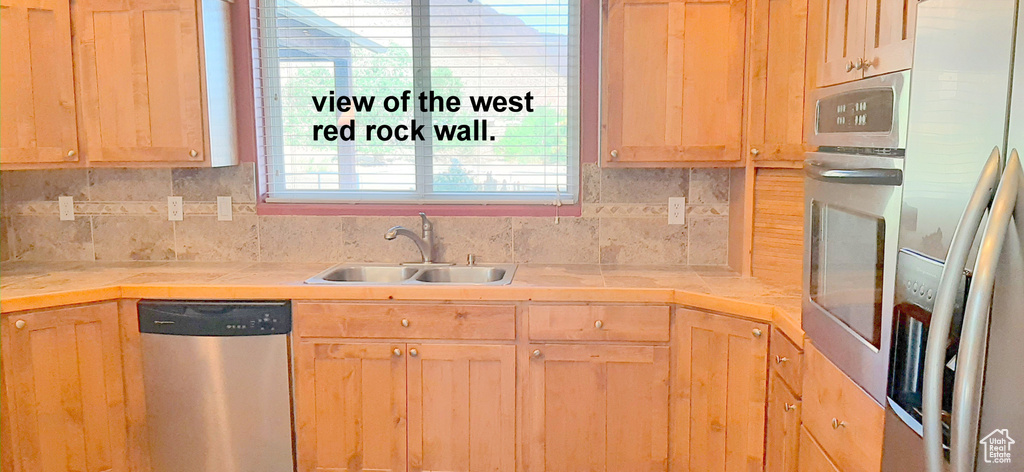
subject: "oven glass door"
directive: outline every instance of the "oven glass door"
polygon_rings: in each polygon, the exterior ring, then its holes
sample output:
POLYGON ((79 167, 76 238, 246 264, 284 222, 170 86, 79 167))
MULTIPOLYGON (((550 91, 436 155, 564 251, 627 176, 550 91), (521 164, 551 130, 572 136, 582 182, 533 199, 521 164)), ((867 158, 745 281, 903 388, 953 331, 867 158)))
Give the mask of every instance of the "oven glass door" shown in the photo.
POLYGON ((884 218, 870 215, 836 205, 812 201, 809 215, 811 219, 809 298, 836 319, 843 323, 865 341, 878 349, 881 344, 883 272, 886 228, 884 218))
POLYGON ((902 159, 898 157, 834 152, 809 152, 805 164, 805 248, 802 302, 802 325, 807 335, 816 342, 821 352, 881 404, 885 401, 888 375, 901 195, 902 159))

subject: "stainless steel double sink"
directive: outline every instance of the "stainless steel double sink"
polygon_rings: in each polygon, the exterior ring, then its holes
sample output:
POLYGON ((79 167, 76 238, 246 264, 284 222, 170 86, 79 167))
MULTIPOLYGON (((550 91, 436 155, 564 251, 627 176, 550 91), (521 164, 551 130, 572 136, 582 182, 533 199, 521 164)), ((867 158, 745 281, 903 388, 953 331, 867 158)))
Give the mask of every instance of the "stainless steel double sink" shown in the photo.
POLYGON ((441 285, 510 285, 516 269, 515 264, 458 266, 443 264, 341 264, 332 267, 305 281, 306 284, 329 285, 397 285, 402 284, 441 285))

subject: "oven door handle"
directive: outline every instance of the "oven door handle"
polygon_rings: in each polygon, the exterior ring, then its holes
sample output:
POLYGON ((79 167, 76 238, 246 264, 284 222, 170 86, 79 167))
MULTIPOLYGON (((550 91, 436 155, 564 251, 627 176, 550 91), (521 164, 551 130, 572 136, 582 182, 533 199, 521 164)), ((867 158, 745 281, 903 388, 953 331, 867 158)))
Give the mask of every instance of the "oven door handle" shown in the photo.
POLYGON ((849 168, 833 167, 823 163, 814 161, 807 161, 804 169, 806 174, 813 179, 828 182, 848 184, 899 186, 903 183, 903 173, 901 169, 885 168, 849 168))
POLYGON ((950 333, 954 309, 960 290, 967 259, 984 215, 992 200, 1001 173, 999 149, 994 148, 984 167, 974 190, 954 232, 945 260, 929 325, 929 330, 925 353, 922 405, 922 423, 925 457, 928 472, 942 472, 946 471, 943 444, 942 405, 946 348, 950 333))
POLYGON ((954 384, 953 407, 951 422, 951 472, 969 472, 974 470, 981 405, 981 398, 991 305, 996 276, 996 271, 1015 207, 1020 205, 1021 187, 1024 183, 1024 175, 1018 155, 1015 149, 1009 158, 994 197, 989 218, 979 250, 971 285, 966 302, 962 335, 957 357, 957 375, 954 384))

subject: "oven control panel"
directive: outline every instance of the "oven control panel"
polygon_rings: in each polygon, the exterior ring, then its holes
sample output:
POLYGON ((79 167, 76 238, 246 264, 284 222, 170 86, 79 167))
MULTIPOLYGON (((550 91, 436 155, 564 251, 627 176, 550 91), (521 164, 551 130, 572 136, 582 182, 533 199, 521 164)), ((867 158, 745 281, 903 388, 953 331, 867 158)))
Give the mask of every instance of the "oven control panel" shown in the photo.
POLYGON ((893 125, 894 103, 895 98, 894 91, 891 87, 876 87, 842 92, 820 98, 817 103, 817 121, 816 125, 818 133, 887 133, 892 131, 893 125))

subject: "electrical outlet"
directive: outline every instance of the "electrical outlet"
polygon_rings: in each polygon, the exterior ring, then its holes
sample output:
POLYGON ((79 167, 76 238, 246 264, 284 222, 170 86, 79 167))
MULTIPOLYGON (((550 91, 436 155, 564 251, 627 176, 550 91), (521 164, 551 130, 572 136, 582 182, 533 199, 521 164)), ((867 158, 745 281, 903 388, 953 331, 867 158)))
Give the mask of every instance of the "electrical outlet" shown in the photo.
POLYGON ((232 221, 232 198, 229 196, 217 196, 217 209, 218 221, 232 221))
POLYGON ((62 221, 71 221, 75 220, 73 196, 58 196, 59 210, 59 219, 62 221))
POLYGON ((183 197, 179 196, 168 196, 168 221, 183 221, 183 197))
POLYGON ((669 197, 669 208, 668 225, 685 225, 686 197, 669 197))

